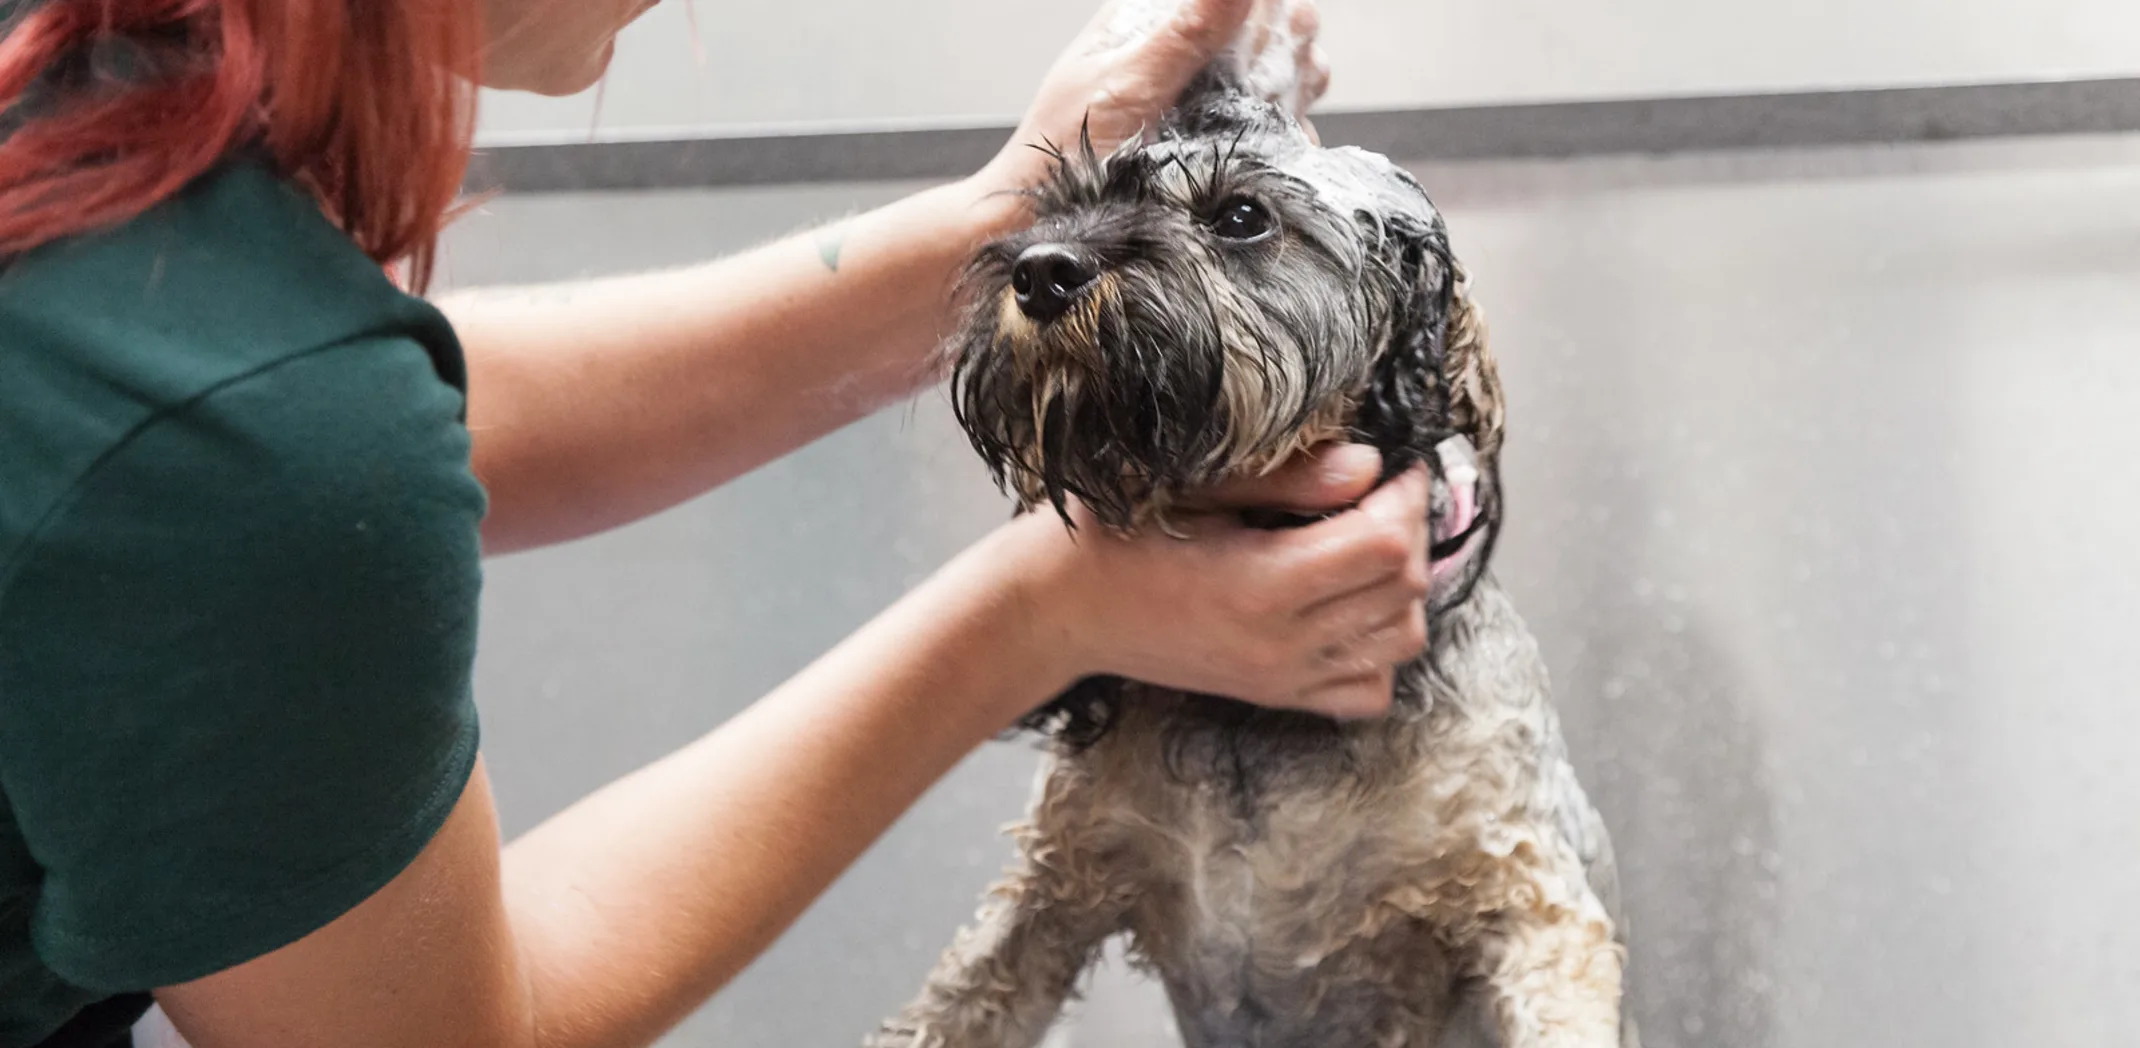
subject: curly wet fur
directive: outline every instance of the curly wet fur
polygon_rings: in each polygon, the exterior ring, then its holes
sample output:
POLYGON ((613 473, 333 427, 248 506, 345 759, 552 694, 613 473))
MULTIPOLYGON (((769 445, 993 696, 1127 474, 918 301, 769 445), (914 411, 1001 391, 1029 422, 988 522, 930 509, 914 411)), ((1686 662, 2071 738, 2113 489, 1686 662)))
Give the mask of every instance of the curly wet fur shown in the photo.
POLYGON ((1432 651, 1400 673, 1393 716, 1356 725, 1116 681, 1087 681, 1030 721, 1057 740, 1029 821, 1017 830, 1021 861, 945 956, 918 999, 870 1039, 871 1048, 1023 1048, 1037 1043, 1107 938, 1127 931, 1133 960, 1164 982, 1189 1048, 1332 1048, 1455 1045, 1480 1034, 1509 1048, 1634 1046, 1638 1038, 1620 1011, 1625 946, 1611 844, 1566 760, 1537 645, 1485 568, 1500 517, 1501 392, 1482 324, 1439 217, 1411 176, 1367 153, 1313 149, 1288 117, 1206 76, 1156 136, 1103 160, 1084 150, 1062 156, 1060 176, 1037 193, 1035 230, 984 251, 967 281, 968 321, 955 344, 954 406, 984 460, 1027 510, 1079 497, 1110 527, 1163 526, 1168 503, 1193 486, 1267 467, 1301 445, 1344 434, 1379 447, 1392 471, 1422 460, 1441 473, 1437 445, 1456 434, 1477 450, 1485 534, 1435 597, 1432 651), (1017 253, 1038 242, 1067 243, 1099 260, 1104 274, 1064 318, 1036 325, 1010 304, 1006 284, 1017 253), (1249 195, 1275 214, 1279 233, 1260 244, 1218 243, 1204 225, 1215 206, 1249 195))

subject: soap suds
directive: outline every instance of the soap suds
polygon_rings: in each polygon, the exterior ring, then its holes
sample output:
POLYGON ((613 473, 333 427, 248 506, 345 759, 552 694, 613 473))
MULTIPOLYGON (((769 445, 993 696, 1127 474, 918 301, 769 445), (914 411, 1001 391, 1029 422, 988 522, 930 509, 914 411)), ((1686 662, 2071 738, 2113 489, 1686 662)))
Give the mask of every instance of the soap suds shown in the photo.
MULTIPOLYGON (((1258 26, 1252 21, 1244 25, 1238 38, 1222 55, 1253 94, 1278 103, 1297 116, 1310 104, 1297 59, 1300 41, 1291 27, 1290 5, 1279 5, 1275 24, 1268 27, 1268 40, 1260 53, 1249 53, 1258 26)), ((1122 41, 1144 39, 1162 30, 1177 14, 1187 0, 1122 0, 1109 26, 1122 41)))

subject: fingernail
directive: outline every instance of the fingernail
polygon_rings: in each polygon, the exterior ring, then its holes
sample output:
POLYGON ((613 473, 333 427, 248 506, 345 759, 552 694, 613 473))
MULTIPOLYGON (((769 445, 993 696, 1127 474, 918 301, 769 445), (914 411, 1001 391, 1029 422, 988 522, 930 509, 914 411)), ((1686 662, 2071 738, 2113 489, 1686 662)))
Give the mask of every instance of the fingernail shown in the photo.
POLYGON ((1324 483, 1332 485, 1349 485, 1372 479, 1380 471, 1381 459, 1379 452, 1365 445, 1347 444, 1332 449, 1321 457, 1321 478, 1324 483))

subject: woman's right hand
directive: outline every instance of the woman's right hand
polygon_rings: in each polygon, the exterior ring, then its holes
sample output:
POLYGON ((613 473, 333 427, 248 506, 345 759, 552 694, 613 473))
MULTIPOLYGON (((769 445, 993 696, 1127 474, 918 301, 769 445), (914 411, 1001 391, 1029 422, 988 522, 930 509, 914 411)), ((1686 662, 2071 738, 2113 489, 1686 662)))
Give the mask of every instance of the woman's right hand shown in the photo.
POLYGON ((1337 446, 1303 454, 1267 477, 1237 482, 1207 493, 1202 508, 1175 521, 1189 541, 1152 531, 1128 537, 1108 530, 1073 503, 1074 535, 1052 513, 1029 514, 1010 525, 1006 535, 1038 649, 1065 661, 1053 667, 1071 679, 1105 673, 1187 691, 1343 717, 1378 716, 1391 704, 1394 668, 1422 653, 1428 641, 1424 602, 1428 592, 1428 479, 1418 468, 1374 489, 1381 459, 1371 448, 1337 446), (1254 530, 1239 522, 1239 511, 1250 507, 1316 513, 1354 507, 1311 525, 1289 530, 1254 530))

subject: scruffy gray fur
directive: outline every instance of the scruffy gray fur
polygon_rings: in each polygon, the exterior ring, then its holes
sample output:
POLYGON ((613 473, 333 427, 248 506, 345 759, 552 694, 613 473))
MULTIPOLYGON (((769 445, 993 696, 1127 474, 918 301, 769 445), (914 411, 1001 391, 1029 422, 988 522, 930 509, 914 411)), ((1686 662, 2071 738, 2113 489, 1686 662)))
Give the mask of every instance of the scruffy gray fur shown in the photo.
POLYGON ((1537 645, 1486 567, 1500 519, 1501 392, 1480 320, 1438 214, 1411 176, 1372 153, 1316 148, 1286 111, 1254 100, 1218 70, 1199 79, 1163 128, 1109 158, 1062 150, 1059 177, 1035 192, 1035 229, 985 250, 965 288, 971 308, 955 342, 954 403, 979 452, 1027 510, 1082 499, 1111 527, 1161 527, 1176 496, 1213 481, 1267 467, 1299 448, 1340 435, 1380 447, 1392 472, 1421 461, 1434 473, 1431 651, 1401 672, 1391 717, 1352 724, 1109 680, 1086 682, 1028 722, 1056 738, 1030 819, 1016 830, 1021 860, 945 955, 919 997, 869 1039, 870 1048, 1027 1048, 1037 1045, 1107 938, 1127 932, 1132 960, 1164 982, 1188 1048, 1382 1048, 1495 1044, 1510 1048, 1636 1048, 1638 1037, 1621 1010, 1625 948, 1611 844, 1568 763, 1537 645))

